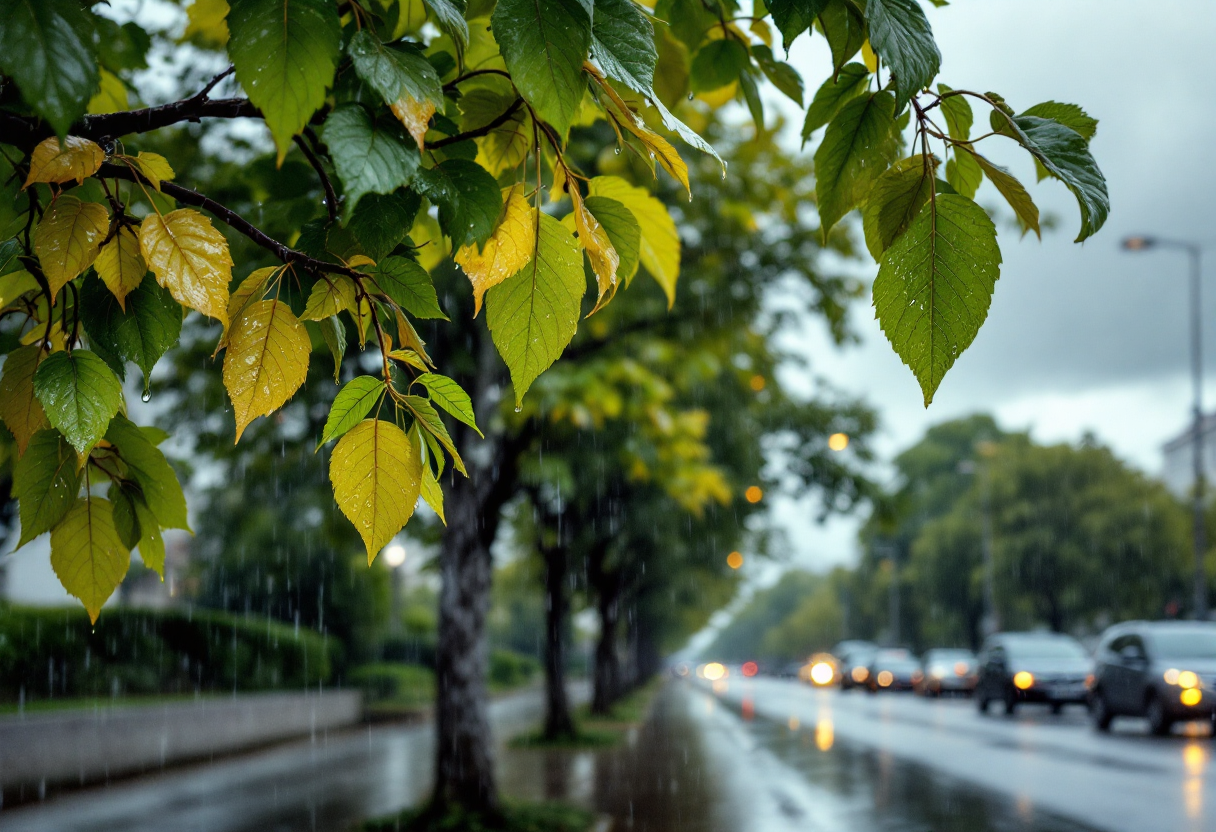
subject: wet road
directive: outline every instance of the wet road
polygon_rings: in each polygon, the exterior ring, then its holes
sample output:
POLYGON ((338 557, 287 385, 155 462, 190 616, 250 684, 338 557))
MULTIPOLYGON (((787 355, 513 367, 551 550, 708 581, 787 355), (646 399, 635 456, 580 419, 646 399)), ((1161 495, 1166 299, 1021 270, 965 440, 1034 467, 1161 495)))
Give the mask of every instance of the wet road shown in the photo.
MULTIPOLYGON (((878 759, 878 776, 888 766, 921 773, 928 791, 953 788, 994 802, 1009 801, 1009 824, 973 828, 1046 829, 1067 818, 1106 832, 1210 832, 1216 828, 1216 770, 1212 767, 1213 743, 1205 726, 1195 725, 1168 738, 1152 738, 1139 720, 1117 720, 1112 735, 1099 735, 1090 728, 1083 708, 1069 708, 1060 717, 1030 705, 1013 717, 982 717, 969 700, 927 700, 903 694, 868 695, 860 692, 817 691, 794 682, 758 679, 732 681, 716 694, 721 703, 766 726, 751 733, 771 736, 775 725, 787 735, 807 736, 820 745, 847 746, 878 759)), ((784 743, 770 739, 767 744, 781 757, 784 743)), ((921 804, 942 804, 944 797, 921 798, 921 804)), ((953 828, 937 821, 922 828, 935 830, 953 828)))
MULTIPOLYGON (((1161 740, 1141 735, 1135 725, 1111 738, 1092 735, 1080 710, 1057 717, 1028 710, 1014 719, 978 717, 970 703, 820 691, 774 679, 731 683, 716 694, 705 687, 673 682, 662 689, 647 724, 630 730, 624 744, 594 751, 498 749, 502 790, 519 799, 565 799, 600 812, 618 832, 1129 832, 1213 830, 1216 785, 1209 766, 1211 740, 1180 737, 1161 740)), ((426 797, 432 743, 428 725, 352 732, 60 796, 40 804, 0 811, 0 832, 90 832, 164 830, 179 832, 243 832, 255 830, 347 830, 360 818, 387 815, 426 797)), ((492 708, 498 737, 531 727, 540 715, 539 696, 528 694, 499 701, 492 708)))

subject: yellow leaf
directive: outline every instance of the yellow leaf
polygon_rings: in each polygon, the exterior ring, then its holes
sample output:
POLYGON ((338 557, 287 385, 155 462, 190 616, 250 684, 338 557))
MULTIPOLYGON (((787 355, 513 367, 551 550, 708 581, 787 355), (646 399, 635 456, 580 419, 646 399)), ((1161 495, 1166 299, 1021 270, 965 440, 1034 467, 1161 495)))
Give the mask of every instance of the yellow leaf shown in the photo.
POLYGON ((101 249, 94 264, 98 275, 110 290, 125 312, 125 297, 141 283, 147 271, 147 267, 140 252, 139 240, 134 230, 124 224, 101 249))
MULTIPOLYGON (((534 136, 531 118, 526 107, 517 106, 512 115, 485 135, 476 139, 478 153, 476 161, 496 177, 505 171, 515 169, 522 163, 531 147, 534 136)), ((462 114, 461 130, 465 132, 485 129, 503 115, 514 103, 515 95, 486 88, 475 88, 467 91, 460 100, 459 104, 462 114)))
POLYGON ((444 510, 444 498, 442 489, 428 465, 422 465, 422 479, 420 493, 424 501, 436 514, 446 527, 446 520, 444 510))
POLYGON ((90 140, 73 136, 66 136, 61 144, 56 137, 47 138, 37 145, 31 155, 29 174, 24 186, 28 188, 32 183, 59 183, 75 180, 78 184, 96 172, 105 160, 105 154, 101 147, 90 140))
POLYGON ((274 274, 286 267, 265 267, 254 271, 243 280, 237 290, 230 295, 227 308, 227 321, 212 357, 227 347, 231 331, 230 322, 238 318, 241 312, 253 301, 261 300, 264 294, 268 283, 274 274))
POLYGON ((421 489, 422 466, 419 451, 402 430, 393 423, 367 418, 354 427, 339 440, 332 453, 329 472, 336 502, 343 513, 352 523, 364 541, 370 566, 379 551, 403 528, 413 514, 421 489))
POLYGON ((617 274, 620 258, 610 241, 606 231, 585 205, 577 182, 569 189, 573 207, 573 215, 579 241, 587 255, 597 280, 598 295, 596 304, 589 314, 593 314, 609 302, 616 293, 618 286, 617 274))
POLYGON ((355 324, 359 338, 359 343, 361 347, 367 343, 373 318, 373 314, 369 300, 365 297, 359 299, 359 300, 351 314, 355 324))
MULTIPOLYGON (((37 346, 23 346, 12 351, 5 360, 0 378, 0 417, 13 435, 17 446, 19 456, 23 455, 33 435, 39 430, 50 425, 42 407, 34 393, 33 376, 44 355, 37 346)), ((39 327, 39 339, 45 328, 39 327)))
POLYGON ((109 228, 109 218, 105 207, 96 203, 88 203, 70 195, 60 195, 51 205, 41 220, 34 235, 34 248, 48 281, 53 299, 61 288, 80 274, 93 263, 109 228))
POLYGON ((355 283, 349 278, 341 275, 328 275, 317 280, 312 287, 305 309, 301 316, 302 320, 311 320, 318 321, 337 314, 342 311, 354 313, 357 304, 355 283))
POLYGON ((435 102, 428 100, 420 102, 405 94, 389 107, 394 114, 402 123, 416 142, 420 151, 424 150, 424 138, 429 128, 429 123, 436 110, 435 102))
POLYGON ((523 185, 517 184, 507 192, 504 209, 496 228, 479 253, 474 244, 464 245, 453 258, 462 268, 472 283, 475 303, 475 316, 479 314, 486 291, 517 273, 531 260, 536 247, 536 231, 534 211, 525 199, 523 185))
POLYGON ((420 370, 424 373, 428 371, 428 367, 419 354, 415 350, 406 348, 389 351, 388 358, 403 362, 420 370))
POLYGON ((876 54, 873 50, 868 38, 862 45, 861 52, 865 66, 872 73, 878 72, 878 59, 876 54))
POLYGON ((714 110, 721 108, 730 102, 735 98, 738 91, 738 82, 733 80, 730 84, 715 90, 702 92, 698 93, 696 97, 705 102, 714 110))
POLYGON ((226 44, 229 34, 226 18, 230 8, 226 0, 195 0, 187 9, 188 24, 182 36, 183 40, 195 39, 209 46, 222 46, 226 44))
POLYGON ((159 192, 161 188, 162 181, 173 181, 175 173, 165 157, 155 153, 140 151, 135 158, 127 157, 139 171, 159 192))
POLYGON ((349 268, 356 269, 362 266, 375 266, 375 261, 366 255, 362 254, 355 254, 345 263, 349 268))
POLYGON ((754 19, 750 25, 749 30, 765 44, 771 48, 773 45, 773 39, 771 30, 766 22, 762 19, 754 19))
POLYGON ((657 160, 662 167, 682 185, 691 196, 687 167, 674 147, 665 139, 649 128, 640 116, 636 114, 603 77, 593 65, 587 63, 583 65, 596 81, 601 89, 620 112, 620 123, 641 142, 648 151, 652 159, 657 160))
MULTIPOLYGON (((388 42, 398 40, 405 35, 415 32, 427 21, 427 10, 422 0, 401 0, 397 5, 397 23, 390 38, 384 39, 388 42)), ((387 9, 394 5, 395 0, 380 0, 380 4, 387 9)))
POLYGON ((100 72, 100 88, 88 102, 86 110, 89 114, 102 114, 113 113, 127 110, 129 106, 129 98, 128 91, 122 81, 116 75, 101 67, 100 72))
POLYGON ((38 289, 38 283, 31 273, 23 269, 0 276, 0 309, 4 308, 24 294, 38 289))
POLYGON ((45 338, 49 343, 51 353, 65 350, 67 334, 63 331, 62 318, 57 318, 53 320, 48 336, 44 322, 39 322, 31 329, 24 334, 20 339, 21 345, 41 345, 45 338))
POLYGON ((589 195, 612 198, 620 202, 635 215, 640 227, 641 235, 639 256, 642 264, 663 289, 667 296, 669 309, 674 302, 676 285, 680 266, 680 241, 674 221, 663 204, 645 190, 634 186, 619 177, 611 176, 602 176, 591 179, 589 183, 589 195))
POLYGON ((83 603, 93 623, 97 620, 102 606, 120 584, 129 569, 130 552, 121 542, 114 523, 111 504, 107 500, 87 497, 78 499, 75 505, 51 532, 51 565, 64 588, 83 603))
POLYGON ((414 351, 425 364, 433 368, 434 363, 426 352, 425 343, 398 307, 394 305, 393 309, 398 330, 398 339, 403 347, 414 351))
POLYGON ((447 249, 448 243, 447 237, 443 234, 438 224, 437 219, 428 212, 420 212, 409 235, 417 247, 417 261, 428 273, 445 260, 448 253, 447 249))
POLYGON ((228 286, 231 280, 232 261, 226 240, 200 212, 184 207, 164 215, 150 213, 143 221, 140 232, 140 244, 143 257, 161 285, 168 288, 174 299, 184 306, 194 309, 227 325, 228 286))
POLYGON ((237 442, 249 423, 259 416, 268 415, 285 403, 304 382, 307 373, 311 344, 306 332, 286 303, 276 300, 262 300, 249 303, 237 318, 232 321, 223 367, 223 380, 233 404, 237 442))

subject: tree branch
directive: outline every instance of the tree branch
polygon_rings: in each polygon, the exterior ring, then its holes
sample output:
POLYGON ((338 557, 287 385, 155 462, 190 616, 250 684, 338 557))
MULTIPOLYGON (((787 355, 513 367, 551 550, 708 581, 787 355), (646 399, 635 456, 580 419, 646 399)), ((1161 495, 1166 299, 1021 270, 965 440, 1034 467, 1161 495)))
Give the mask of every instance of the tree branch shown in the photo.
MULTIPOLYGON (((167 181, 161 181, 161 192, 179 202, 206 210, 214 215, 231 228, 272 253, 282 262, 297 265, 309 271, 342 274, 358 281, 367 276, 345 266, 319 260, 291 248, 272 238, 229 208, 200 193, 167 181)), ((106 163, 98 172, 97 176, 136 182, 151 186, 147 180, 127 167, 106 163)))
POLYGON ((498 117, 482 127, 434 141, 425 143, 426 149, 436 149, 463 141, 487 135, 510 120, 523 103, 522 98, 516 98, 512 105, 498 117))
POLYGON ((318 175, 326 195, 326 207, 331 223, 337 221, 338 215, 337 197, 332 184, 327 175, 319 159, 313 152, 301 135, 295 135, 294 141, 318 175))

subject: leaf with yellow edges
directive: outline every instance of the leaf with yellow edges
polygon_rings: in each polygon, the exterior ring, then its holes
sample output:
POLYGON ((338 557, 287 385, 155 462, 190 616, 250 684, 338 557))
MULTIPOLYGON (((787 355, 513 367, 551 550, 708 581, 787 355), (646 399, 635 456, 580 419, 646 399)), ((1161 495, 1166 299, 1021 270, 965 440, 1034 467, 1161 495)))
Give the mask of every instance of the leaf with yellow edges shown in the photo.
POLYGON ((606 197, 618 201, 634 214, 639 224, 641 235, 639 256, 642 264, 663 289, 667 296, 669 309, 674 304, 675 290, 680 268, 680 241, 674 221, 663 204, 645 190, 634 186, 619 177, 611 176, 600 176, 589 180, 589 195, 606 197))
POLYGON ((50 425, 43 409, 34 393, 33 378, 40 362, 45 357, 38 346, 22 346, 9 353, 3 364, 3 372, 0 376, 0 418, 14 436, 19 456, 23 455, 35 432, 50 425))
POLYGON ((79 275, 95 261, 109 227, 109 218, 105 207, 97 203, 83 202, 72 195, 60 195, 50 206, 36 229, 33 245, 54 298, 62 287, 79 275))
POLYGON ((143 175, 159 192, 163 181, 173 181, 175 173, 166 158, 159 154, 141 151, 134 157, 123 157, 138 169, 139 173, 143 175))
POLYGON ((130 553, 120 540, 114 521, 111 503, 105 499, 85 497, 77 500, 75 505, 51 532, 51 564, 64 589, 80 600, 88 612, 91 622, 95 623, 103 605, 119 585, 129 570, 130 553))
POLYGON ((138 236, 130 227, 122 225, 109 241, 102 246, 94 264, 97 274, 116 298, 121 308, 125 311, 125 299, 128 294, 140 285, 147 271, 147 267, 141 255, 138 236))
POLYGON ((30 170, 24 186, 26 188, 35 183, 59 183, 75 180, 78 184, 96 172, 105 160, 105 154, 101 147, 91 140, 73 136, 66 136, 61 144, 56 137, 46 138, 35 147, 30 157, 30 170))
POLYGON ((140 232, 140 244, 143 257, 161 285, 168 288, 174 299, 184 306, 194 309, 227 325, 228 288, 231 278, 232 261, 227 242, 204 215, 192 209, 182 208, 161 216, 156 213, 149 214, 143 221, 140 232))
POLYGON ((475 244, 464 245, 453 258, 462 268, 472 283, 475 303, 475 317, 480 311, 485 293, 491 288, 517 273, 531 260, 536 244, 536 231, 534 211, 524 196, 524 185, 518 184, 507 191, 504 209, 496 228, 479 253, 475 244))
POLYGON ((446 520, 444 510, 444 498, 442 488, 428 465, 424 465, 420 493, 424 501, 436 514, 446 527, 446 520))
POLYGON ((337 314, 342 311, 354 312, 357 302, 355 283, 350 278, 340 275, 330 275, 316 281, 312 288, 301 319, 318 321, 337 314))
POLYGON ((422 463, 418 449, 400 428, 390 422, 368 419, 359 423, 341 438, 332 452, 329 471, 336 502, 343 513, 352 523, 364 541, 370 566, 379 551, 403 528, 413 514, 421 489, 422 463))
POLYGON ((223 380, 233 404, 237 442, 249 423, 259 416, 268 415, 285 403, 303 383, 306 378, 311 347, 307 333, 286 303, 276 300, 251 301, 232 323, 223 368, 223 380))
POLYGON ((620 263, 620 257, 610 241, 606 230, 588 209, 585 204, 577 182, 569 190, 572 202, 574 221, 580 243, 587 255, 597 280, 597 303, 589 314, 593 314, 611 301, 618 288, 618 271, 620 263))
POLYGON ((90 114, 108 114, 127 110, 129 106, 129 92, 119 77, 102 67, 99 71, 100 88, 88 101, 86 112, 90 114))

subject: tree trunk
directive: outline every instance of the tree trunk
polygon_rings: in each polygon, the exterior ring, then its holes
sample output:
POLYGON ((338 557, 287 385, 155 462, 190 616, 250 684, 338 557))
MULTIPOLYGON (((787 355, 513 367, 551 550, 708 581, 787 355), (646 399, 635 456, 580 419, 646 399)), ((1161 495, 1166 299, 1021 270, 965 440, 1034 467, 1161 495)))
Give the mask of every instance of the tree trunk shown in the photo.
POLYGON ((545 565, 546 618, 544 664, 546 688, 546 712, 544 726, 544 738, 554 740, 564 737, 574 738, 576 734, 566 690, 564 636, 568 614, 568 605, 565 582, 567 577, 568 561, 566 547, 560 544, 541 547, 545 565))
POLYGON ((601 580, 597 581, 597 605, 600 622, 600 632, 595 653, 593 692, 591 712, 598 715, 607 715, 619 694, 620 688, 620 669, 616 643, 620 608, 620 584, 614 575, 601 575, 601 580))

